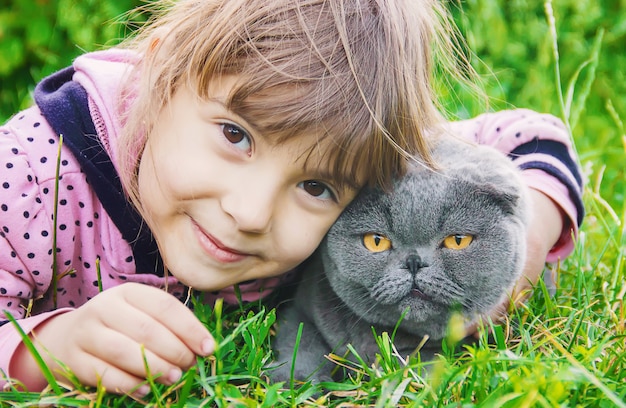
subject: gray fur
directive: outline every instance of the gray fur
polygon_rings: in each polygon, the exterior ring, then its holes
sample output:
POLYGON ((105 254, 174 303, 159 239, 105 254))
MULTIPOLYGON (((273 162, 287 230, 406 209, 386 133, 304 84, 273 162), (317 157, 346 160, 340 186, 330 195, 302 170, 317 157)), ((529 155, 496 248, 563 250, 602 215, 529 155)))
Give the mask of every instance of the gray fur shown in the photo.
POLYGON ((434 172, 416 164, 387 194, 375 189, 364 189, 338 219, 306 266, 294 300, 279 313, 279 330, 273 344, 279 367, 269 373, 274 381, 289 381, 296 335, 300 321, 305 324, 295 364, 295 379, 304 380, 310 377, 318 381, 329 380, 332 367, 323 356, 329 353, 344 355, 346 344, 350 343, 361 356, 373 362, 378 351, 372 333, 372 325, 379 334, 384 331, 391 332, 405 312, 393 344, 405 355, 413 352, 426 334, 432 339, 422 351, 422 359, 432 358, 445 334, 452 311, 459 311, 468 322, 500 303, 521 273, 526 249, 527 200, 525 187, 511 161, 491 148, 469 144, 455 139, 442 139, 433 152, 439 168, 434 172), (380 233, 392 239, 393 247, 387 252, 371 253, 362 244, 362 235, 370 232, 380 233), (441 247, 441 242, 448 234, 474 234, 474 241, 465 249, 456 251, 441 247), (411 261, 415 267, 416 274, 407 269, 411 261))

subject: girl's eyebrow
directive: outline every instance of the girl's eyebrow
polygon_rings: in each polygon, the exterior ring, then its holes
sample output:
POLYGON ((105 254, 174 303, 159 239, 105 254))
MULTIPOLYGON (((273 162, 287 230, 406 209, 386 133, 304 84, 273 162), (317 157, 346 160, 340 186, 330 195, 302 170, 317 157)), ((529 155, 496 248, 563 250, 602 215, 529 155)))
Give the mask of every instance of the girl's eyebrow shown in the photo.
POLYGON ((339 172, 332 172, 326 169, 320 168, 319 167, 314 169, 305 169, 310 171, 315 179, 330 181, 334 182, 338 184, 338 188, 347 189, 358 191, 362 188, 362 184, 359 184, 356 179, 352 177, 348 177, 343 174, 339 172))
MULTIPOLYGON (((219 105, 226 111, 235 115, 239 118, 243 120, 244 120, 242 115, 236 111, 233 107, 229 105, 227 100, 225 96, 221 96, 219 97, 210 97, 206 98, 206 101, 218 104, 219 105)), ((246 122, 250 122, 248 121, 246 120, 246 122)))
POLYGON ((259 124, 254 122, 251 118, 246 118, 243 113, 239 112, 227 103, 227 101, 225 97, 222 96, 218 98, 214 97, 209 97, 205 100, 218 104, 227 112, 235 116, 238 122, 243 122, 247 131, 253 134, 259 134, 259 129, 263 128, 259 124))

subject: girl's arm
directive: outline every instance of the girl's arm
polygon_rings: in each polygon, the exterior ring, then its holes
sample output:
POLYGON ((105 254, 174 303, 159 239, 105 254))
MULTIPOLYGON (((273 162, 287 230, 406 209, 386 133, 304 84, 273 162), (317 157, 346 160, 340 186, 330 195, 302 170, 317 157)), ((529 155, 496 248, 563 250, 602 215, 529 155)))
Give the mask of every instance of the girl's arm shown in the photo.
MULTIPOLYGON (((582 180, 581 173, 568 131, 560 119, 548 114, 543 114, 523 109, 484 114, 472 119, 451 124, 452 132, 477 143, 492 146, 508 156, 522 171, 522 176, 528 186, 536 192, 541 193, 543 197, 533 193, 531 198, 533 202, 533 213, 537 213, 541 208, 550 211, 557 210, 561 223, 548 223, 551 228, 560 229, 557 239, 552 242, 554 233, 548 233, 532 239, 544 239, 550 247, 545 259, 549 263, 565 258, 573 250, 575 238, 584 215, 584 209, 582 201, 582 180)), ((533 228, 538 228, 537 221, 540 214, 534 214, 533 228)))
MULTIPOLYGON (((527 234, 527 256, 523 274, 510 296, 515 303, 522 302, 542 276, 546 262, 555 262, 568 256, 574 248, 574 242, 584 215, 584 209, 582 201, 582 180, 581 173, 568 131, 561 121, 553 116, 522 109, 484 114, 472 119, 451 124, 452 132, 476 143, 492 146, 508 156, 522 171, 522 176, 530 191, 530 222, 527 234)), ((505 315, 509 305, 508 300, 490 313, 493 320, 498 321, 505 315)), ((554 286, 556 279, 552 275, 543 277, 548 286, 554 286)), ((475 331, 475 326, 468 329, 468 333, 475 331)))
MULTIPOLYGON (((11 321, 7 320, 4 314, 0 316, 0 389, 2 389, 8 379, 12 377, 13 373, 10 366, 14 356, 18 348, 23 347, 22 337, 11 321)), ((63 313, 73 309, 64 308, 53 311, 26 318, 17 320, 21 328, 27 335, 36 327, 54 316, 63 313)), ((16 316, 12 314, 16 319, 20 316, 16 316)))

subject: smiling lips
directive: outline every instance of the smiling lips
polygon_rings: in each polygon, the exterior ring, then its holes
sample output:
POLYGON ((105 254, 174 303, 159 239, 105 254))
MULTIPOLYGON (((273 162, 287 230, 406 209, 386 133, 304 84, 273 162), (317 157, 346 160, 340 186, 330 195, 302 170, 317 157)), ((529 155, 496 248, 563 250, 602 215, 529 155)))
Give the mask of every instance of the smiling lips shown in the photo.
POLYGON ((192 226, 200 244, 204 251, 212 258, 223 263, 232 263, 240 261, 251 255, 240 252, 225 246, 217 239, 203 231, 196 222, 192 221, 192 226))

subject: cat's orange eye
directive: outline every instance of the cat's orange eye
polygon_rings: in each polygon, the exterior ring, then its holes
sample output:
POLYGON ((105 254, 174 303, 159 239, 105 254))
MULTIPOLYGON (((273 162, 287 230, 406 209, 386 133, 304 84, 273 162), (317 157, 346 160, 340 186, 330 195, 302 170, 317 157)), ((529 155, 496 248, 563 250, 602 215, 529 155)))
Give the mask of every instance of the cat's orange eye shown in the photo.
POLYGON ((473 241, 474 237, 472 235, 454 234, 455 235, 450 235, 445 238, 443 242, 443 246, 449 249, 458 250, 464 249, 469 246, 469 244, 473 241))
POLYGON ((391 249, 391 240, 384 236, 379 234, 373 233, 368 233, 363 236, 363 244, 369 251, 374 253, 386 251, 391 249))

